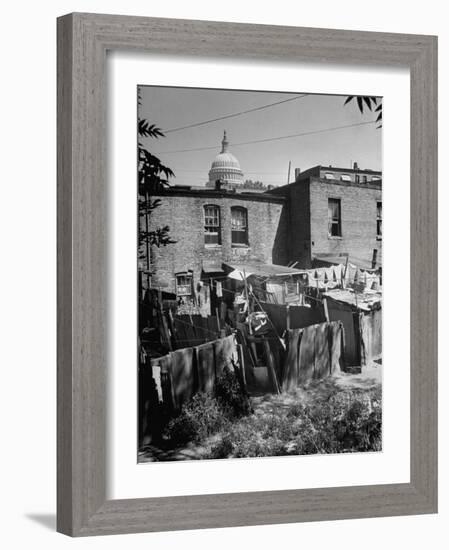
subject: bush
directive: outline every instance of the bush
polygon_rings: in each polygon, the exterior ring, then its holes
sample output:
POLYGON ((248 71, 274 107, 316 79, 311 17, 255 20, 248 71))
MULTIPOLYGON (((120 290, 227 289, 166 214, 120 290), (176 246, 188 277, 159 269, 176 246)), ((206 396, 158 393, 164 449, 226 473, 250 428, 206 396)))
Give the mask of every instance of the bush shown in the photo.
POLYGON ((173 444, 178 445, 184 444, 190 441, 199 441, 206 438, 224 427, 227 421, 216 399, 205 393, 198 393, 183 407, 180 415, 169 422, 165 435, 170 439, 173 444))
POLYGON ((218 401, 218 402, 227 418, 234 419, 250 414, 252 410, 250 399, 247 393, 240 383, 235 373, 225 366, 221 375, 217 378, 215 386, 215 395, 218 401))
POLYGON ((182 445, 191 441, 199 442, 221 430, 228 427, 230 421, 252 413, 250 398, 241 386, 235 374, 226 366, 222 374, 217 379, 215 389, 215 397, 204 393, 198 393, 187 403, 183 406, 180 414, 169 422, 165 435, 173 445, 182 445))
POLYGON ((373 451, 381 450, 381 430, 382 420, 381 397, 380 391, 376 389, 370 392, 340 392, 336 393, 326 400, 320 401, 304 408, 302 421, 299 432, 292 447, 294 454, 305 454, 373 451))
POLYGON ((236 423, 228 425, 220 440, 211 449, 208 458, 251 457, 370 451, 381 450, 381 429, 382 415, 380 390, 366 392, 339 391, 329 397, 318 401, 310 405, 294 404, 283 410, 276 411, 270 414, 257 414, 242 419, 236 423))

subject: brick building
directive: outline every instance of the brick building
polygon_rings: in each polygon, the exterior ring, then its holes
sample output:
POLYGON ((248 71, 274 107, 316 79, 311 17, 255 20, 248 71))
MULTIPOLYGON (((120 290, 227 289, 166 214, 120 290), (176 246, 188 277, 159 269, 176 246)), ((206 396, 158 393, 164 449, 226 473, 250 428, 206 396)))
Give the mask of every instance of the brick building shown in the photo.
POLYGON ((360 169, 355 162, 352 169, 320 166, 316 166, 303 172, 296 170, 295 182, 267 192, 275 196, 283 196, 286 200, 285 216, 288 229, 288 249, 286 253, 289 262, 298 262, 298 266, 304 268, 329 263, 341 263, 341 258, 347 256, 355 264, 361 267, 373 267, 373 258, 377 266, 381 265, 382 247, 382 172, 360 169))
POLYGON ((199 280, 219 275, 222 271, 222 264, 226 263, 244 265, 257 263, 267 264, 275 263, 286 265, 287 253, 285 247, 288 239, 287 234, 286 217, 283 213, 287 198, 264 193, 238 192, 227 189, 213 189, 182 186, 174 186, 160 193, 157 197, 162 203, 151 213, 151 227, 155 228, 168 224, 170 228, 170 237, 177 242, 161 248, 153 247, 151 252, 152 284, 163 288, 169 292, 176 292, 177 287, 187 283, 186 278, 192 277, 195 285, 199 280))
POLYGON ((160 205, 152 211, 150 218, 150 230, 169 225, 170 236, 177 243, 151 248, 151 284, 179 296, 186 295, 199 281, 224 276, 223 263, 233 265, 276 264, 284 266, 296 263, 296 267, 305 269, 328 263, 343 263, 345 257, 360 267, 372 267, 373 255, 377 265, 381 264, 382 223, 381 172, 359 169, 356 162, 352 169, 316 166, 304 172, 296 171, 295 182, 265 192, 249 191, 242 187, 243 173, 237 160, 229 151, 225 133, 222 143, 222 149, 213 162, 209 175, 209 186, 201 187, 177 185, 161 191, 152 197, 160 200, 160 205), (212 180, 216 178, 214 188, 212 180))

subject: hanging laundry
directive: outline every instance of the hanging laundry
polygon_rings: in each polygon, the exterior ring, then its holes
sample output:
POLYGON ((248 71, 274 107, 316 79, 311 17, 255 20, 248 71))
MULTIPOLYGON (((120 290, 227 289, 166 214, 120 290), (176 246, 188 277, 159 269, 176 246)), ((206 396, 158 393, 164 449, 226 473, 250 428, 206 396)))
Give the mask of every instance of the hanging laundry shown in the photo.
POLYGON ((211 314, 210 301, 210 289, 208 285, 201 284, 199 287, 198 296, 198 303, 200 315, 203 317, 207 317, 211 314))
POLYGON ((222 282, 218 281, 216 283, 216 296, 220 298, 224 297, 223 296, 222 282))
POLYGON ((158 402, 161 403, 163 402, 162 384, 161 379, 161 369, 160 365, 153 365, 152 368, 152 375, 154 382, 158 398, 158 402))

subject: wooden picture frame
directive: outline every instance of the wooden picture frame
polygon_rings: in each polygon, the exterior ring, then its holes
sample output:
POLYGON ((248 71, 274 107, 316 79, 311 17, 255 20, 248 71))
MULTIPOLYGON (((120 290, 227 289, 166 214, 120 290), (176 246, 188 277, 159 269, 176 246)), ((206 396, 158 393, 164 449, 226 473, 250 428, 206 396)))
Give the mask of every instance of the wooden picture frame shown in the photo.
POLYGON ((58 18, 58 451, 57 530, 73 536, 238 526, 429 513, 437 512, 437 38, 429 36, 319 29, 75 13, 58 18), (106 375, 108 360, 106 341, 107 289, 107 231, 106 204, 107 200, 105 131, 106 51, 126 49, 141 52, 227 57, 236 56, 266 60, 316 61, 409 67, 411 76, 411 387, 410 433, 411 478, 409 483, 378 485, 118 500, 106 500, 106 375))

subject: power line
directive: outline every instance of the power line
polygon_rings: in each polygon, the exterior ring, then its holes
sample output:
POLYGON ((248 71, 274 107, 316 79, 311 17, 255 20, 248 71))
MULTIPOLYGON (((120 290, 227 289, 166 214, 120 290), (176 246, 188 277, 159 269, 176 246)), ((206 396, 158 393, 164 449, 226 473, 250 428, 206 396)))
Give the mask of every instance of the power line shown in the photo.
MULTIPOLYGON (((249 171, 245 170, 245 176, 246 174, 250 174, 277 175, 284 175, 284 172, 269 172, 253 171, 249 171)), ((176 168, 176 172, 200 173, 204 173, 204 169, 192 169, 176 168)))
POLYGON ((211 119, 188 125, 167 130, 163 130, 165 134, 200 126, 219 121, 231 118, 258 111, 281 104, 300 99, 309 95, 310 94, 303 94, 298 96, 273 103, 250 109, 211 119))
MULTIPOLYGON (((250 141, 237 143, 231 143, 232 147, 248 145, 294 138, 334 131, 355 127, 357 127, 377 123, 374 119, 373 121, 370 121, 353 124, 334 127, 318 130, 289 135, 250 141)), ((169 154, 191 152, 209 150, 216 150, 218 146, 201 147, 188 149, 167 151, 162 151, 157 154, 169 154)))

